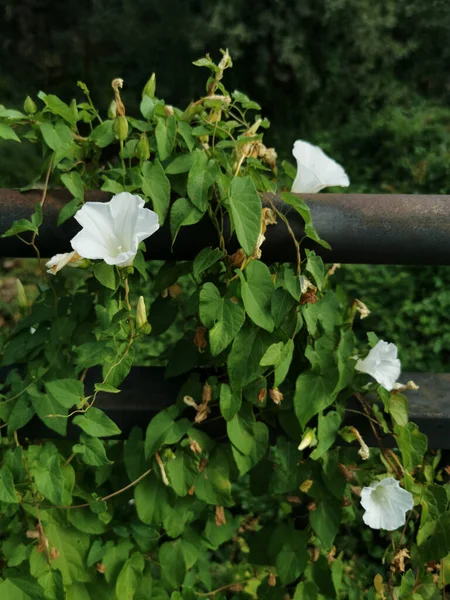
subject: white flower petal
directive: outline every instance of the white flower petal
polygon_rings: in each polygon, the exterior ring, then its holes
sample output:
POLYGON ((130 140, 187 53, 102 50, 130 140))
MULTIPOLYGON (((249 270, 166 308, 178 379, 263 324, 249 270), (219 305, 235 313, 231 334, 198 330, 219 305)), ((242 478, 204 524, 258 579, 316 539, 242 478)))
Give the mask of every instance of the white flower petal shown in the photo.
POLYGON ((399 481, 389 477, 379 481, 375 482, 361 490, 361 504, 365 511, 363 518, 364 523, 375 529, 384 529, 390 531, 397 529, 406 523, 406 512, 412 509, 414 505, 412 494, 400 487, 399 481))
POLYGON ((75 216, 76 220, 82 225, 83 229, 71 241, 72 246, 83 258, 96 259, 102 259, 108 264, 123 267, 132 265, 135 256, 138 250, 139 243, 157 231, 159 223, 157 214, 148 209, 144 208, 144 200, 138 196, 124 192, 114 196, 109 203, 86 203, 75 216))
MULTIPOLYGON (((109 206, 109 203, 91 202, 87 202, 83 206, 74 216, 77 221, 95 240, 103 245, 108 252, 114 252, 114 248, 117 246, 117 242, 114 225, 109 206)), ((83 257, 89 258, 87 255, 83 257)))
POLYGON ((396 381, 398 380, 401 370, 401 365, 400 361, 397 357, 397 347, 393 344, 380 340, 370 351, 368 355, 365 359, 359 359, 355 366, 355 370, 368 374, 389 391, 393 389, 396 381))
POLYGON ((297 140, 294 145, 293 150, 293 154, 297 162, 297 174, 292 187, 292 192, 297 193, 316 193, 329 186, 340 186, 347 187, 350 183, 349 179, 343 167, 324 153, 320 148, 302 140, 297 140))
POLYGON ((105 246, 103 240, 95 237, 89 230, 83 228, 71 241, 71 247, 79 254, 85 258, 93 260, 98 259, 104 259, 108 254, 108 250, 105 246))
POLYGON ((72 266, 79 266, 81 260, 79 256, 76 251, 72 251, 74 252, 58 254, 52 257, 46 264, 47 272, 54 275, 67 265, 72 266))

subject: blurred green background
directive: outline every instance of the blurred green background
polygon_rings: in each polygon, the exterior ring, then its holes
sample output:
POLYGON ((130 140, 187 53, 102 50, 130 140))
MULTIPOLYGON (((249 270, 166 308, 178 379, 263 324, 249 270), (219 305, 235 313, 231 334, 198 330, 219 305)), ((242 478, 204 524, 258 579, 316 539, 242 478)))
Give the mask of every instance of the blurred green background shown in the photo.
MULTIPOLYGON (((293 140, 303 138, 320 145, 345 166, 352 183, 350 190, 363 192, 450 193, 450 1, 441 0, 260 0, 256 3, 240 0, 63 0, 0 0, 0 104, 20 106, 27 94, 33 96, 41 89, 68 99, 81 96, 76 80, 86 81, 96 104, 106 110, 111 98, 110 81, 117 76, 126 80, 123 95, 127 107, 137 107, 142 88, 152 71, 157 72, 157 95, 180 107, 201 93, 205 75, 189 63, 209 51, 218 59, 218 47, 229 47, 235 68, 228 74, 227 87, 240 89, 261 103, 272 124, 266 142, 275 145, 281 157, 289 157, 293 140)), ((450 352, 450 267, 410 267, 343 266, 335 276, 355 296, 367 303, 373 314, 358 325, 361 333, 374 329, 380 337, 398 344, 405 369, 447 371, 450 352)), ((0 186, 12 186, 35 170, 34 159, 16 144, 0 145, 0 186)))

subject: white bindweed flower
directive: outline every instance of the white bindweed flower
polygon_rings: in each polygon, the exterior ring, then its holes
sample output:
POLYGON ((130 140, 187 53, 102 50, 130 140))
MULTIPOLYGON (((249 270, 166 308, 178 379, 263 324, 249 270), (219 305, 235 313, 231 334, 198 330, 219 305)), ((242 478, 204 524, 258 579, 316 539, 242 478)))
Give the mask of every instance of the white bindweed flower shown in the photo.
POLYGON ((327 187, 334 186, 340 186, 347 187, 350 183, 349 179, 343 167, 324 153, 320 148, 302 140, 298 140, 294 143, 293 154, 297 162, 297 174, 292 187, 292 192, 297 193, 316 193, 327 187))
POLYGON ((400 375, 401 367, 400 361, 397 357, 397 347, 393 344, 380 340, 370 351, 366 358, 362 360, 358 360, 355 366, 356 370, 370 375, 380 384, 389 391, 393 389, 397 380, 400 375))
POLYGON ((66 266, 76 267, 81 265, 84 259, 75 251, 68 253, 58 254, 53 257, 46 263, 47 271, 50 274, 56 275, 56 273, 66 266))
POLYGON ((125 192, 115 195, 108 203, 88 202, 75 214, 75 218, 83 228, 71 241, 72 248, 81 256, 88 259, 103 259, 107 264, 121 267, 126 267, 131 265, 137 253, 139 244, 158 230, 159 226, 158 214, 144 207, 144 200, 138 196, 125 192))
POLYGON ((405 523, 407 511, 412 509, 414 505, 413 497, 411 493, 401 488, 399 482, 393 478, 389 477, 380 481, 376 481, 368 487, 364 487, 361 491, 361 504, 365 511, 363 518, 365 524, 374 529, 383 529, 390 531, 397 529, 405 523))

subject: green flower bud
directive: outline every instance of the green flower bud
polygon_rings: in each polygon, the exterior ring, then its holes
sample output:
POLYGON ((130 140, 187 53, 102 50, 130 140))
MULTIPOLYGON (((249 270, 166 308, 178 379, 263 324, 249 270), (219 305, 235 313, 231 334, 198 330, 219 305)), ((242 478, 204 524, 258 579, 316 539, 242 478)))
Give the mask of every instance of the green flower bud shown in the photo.
POLYGON ((35 102, 34 102, 30 96, 27 96, 27 97, 24 103, 24 111, 29 114, 33 114, 37 112, 37 107, 35 102))
POLYGON ((128 123, 126 117, 122 115, 115 118, 113 127, 115 135, 120 141, 124 141, 128 135, 128 123))
POLYGON ((150 155, 150 149, 148 139, 146 134, 142 133, 136 147, 136 155, 141 161, 145 161, 149 159, 150 155))
POLYGON ((79 117, 77 104, 75 99, 72 99, 70 106, 71 109, 74 116, 77 122, 79 117))
POLYGON ((156 80, 156 76, 154 72, 147 82, 143 90, 143 97, 146 96, 153 98, 155 97, 156 80))
POLYGON ((315 446, 317 443, 317 439, 314 430, 310 429, 308 429, 304 434, 298 448, 301 451, 311 446, 315 446))
POLYGON ((28 306, 28 302, 25 291, 23 285, 20 280, 21 279, 16 279, 16 295, 17 301, 18 303, 21 308, 25 308, 28 306))
POLYGON ((113 100, 110 105, 107 113, 109 118, 111 119, 115 119, 117 115, 117 107, 116 102, 117 101, 113 100))
POLYGON ((143 331, 143 333, 148 334, 151 332, 151 327, 149 323, 148 323, 145 304, 144 297, 140 296, 137 303, 136 312, 136 326, 137 330, 143 331))

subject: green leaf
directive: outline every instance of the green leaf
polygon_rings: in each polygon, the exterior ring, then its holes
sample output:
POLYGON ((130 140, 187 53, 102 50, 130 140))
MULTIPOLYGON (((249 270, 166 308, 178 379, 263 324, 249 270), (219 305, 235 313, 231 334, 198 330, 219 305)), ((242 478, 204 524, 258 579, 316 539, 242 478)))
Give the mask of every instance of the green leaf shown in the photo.
POLYGON ((187 172, 191 169, 195 155, 195 153, 191 152, 187 154, 182 154, 176 157, 165 169, 166 174, 173 175, 187 172))
POLYGON ((178 496, 186 496, 191 488, 198 474, 198 460, 193 455, 191 451, 187 452, 180 450, 178 450, 175 457, 169 460, 166 464, 166 471, 172 488, 178 496))
POLYGON ((144 523, 148 525, 159 525, 162 521, 166 512, 170 507, 168 503, 168 492, 170 491, 163 483, 159 481, 151 474, 136 484, 134 491, 134 496, 136 504, 136 508, 139 519, 144 523))
POLYGON ((102 559, 102 563, 105 567, 105 579, 107 583, 115 582, 125 561, 128 559, 130 551, 133 547, 133 545, 129 540, 123 539, 118 541, 116 546, 112 541, 108 541, 105 546, 105 551, 102 559))
POLYGON ((242 400, 241 392, 232 391, 229 385, 224 383, 220 387, 220 411, 222 415, 226 421, 231 421, 239 410, 241 406, 242 400))
POLYGON ((56 505, 63 505, 63 494, 65 481, 61 469, 59 455, 55 454, 48 457, 44 464, 39 461, 33 468, 32 473, 37 489, 41 493, 52 503, 56 505))
POLYGON ((249 325, 244 325, 240 330, 233 342, 227 363, 231 387, 236 390, 241 389, 255 380, 263 373, 264 369, 259 363, 262 357, 273 340, 263 332, 249 325))
POLYGON ((43 122, 39 126, 45 142, 55 153, 53 164, 53 168, 59 163, 61 159, 72 152, 76 145, 73 141, 71 129, 61 122, 57 122, 54 126, 52 124, 43 122))
POLYGON ((124 189, 123 185, 116 181, 108 178, 104 176, 104 181, 100 190, 114 194, 118 194, 123 192, 125 190, 124 189))
POLYGON ((13 477, 11 471, 8 466, 4 465, 0 469, 0 502, 17 504, 19 500, 15 490, 14 485, 13 477))
POLYGON ((31 399, 32 405, 36 413, 46 426, 63 436, 67 435, 67 428, 68 420, 66 417, 68 411, 61 406, 50 393, 46 394, 39 393, 31 388, 28 392, 31 399), (49 417, 49 415, 63 415, 58 417, 49 417))
POLYGON ((231 212, 231 216, 239 243, 248 256, 252 254, 256 245, 260 232, 262 211, 261 200, 252 179, 247 176, 243 177, 234 177, 231 183, 228 200, 231 212))
POLYGON ((126 561, 121 570, 117 579, 115 589, 117 598, 125 600, 133 600, 139 586, 139 580, 144 568, 144 558, 142 554, 136 552, 126 561))
POLYGON ((271 344, 260 361, 260 366, 267 366, 276 365, 279 361, 281 357, 282 352, 284 345, 282 341, 277 343, 271 344))
POLYGON ((254 260, 249 263, 244 272, 238 271, 241 282, 241 289, 244 305, 246 312, 252 321, 258 326, 270 332, 274 331, 274 323, 271 312, 271 298, 274 291, 273 281, 269 269, 265 264, 258 260, 254 260))
POLYGON ((112 290, 116 290, 118 284, 117 280, 116 273, 114 266, 106 264, 105 262, 99 262, 94 265, 94 270, 93 270, 95 278, 105 287, 112 290))
POLYGON ((226 252, 217 248, 205 248, 195 257, 193 264, 193 273, 194 277, 198 279, 200 275, 209 269, 213 265, 223 258, 226 252))
POLYGON ((209 339, 212 356, 216 356, 226 349, 236 336, 245 322, 245 311, 235 298, 231 299, 226 297, 222 298, 217 288, 213 284, 208 282, 202 288, 200 292, 200 304, 199 308, 200 320, 209 330, 209 339))
POLYGON ((75 198, 82 200, 84 196, 84 185, 82 179, 80 175, 77 171, 72 171, 61 175, 61 180, 64 185, 75 198))
POLYGON ((172 244, 174 243, 181 227, 196 224, 203 216, 205 211, 201 211, 186 198, 178 198, 171 207, 170 216, 170 227, 172 239, 172 244))
POLYGON ((290 367, 292 361, 294 350, 294 343, 293 339, 289 339, 284 346, 279 360, 275 368, 274 387, 279 387, 286 377, 290 367))
POLYGON ((184 551, 183 550, 182 540, 179 538, 178 540, 163 543, 159 550, 159 562, 161 566, 163 574, 172 586, 176 588, 183 584, 186 574, 187 569, 184 551))
POLYGON ((266 454, 268 448, 269 432, 267 425, 261 422, 255 422, 252 426, 251 434, 252 436, 252 442, 249 452, 243 453, 234 445, 232 445, 232 453, 240 474, 242 476, 259 463, 266 454))
POLYGON ((121 390, 109 384, 105 383, 96 383, 94 387, 96 392, 110 393, 115 394, 120 393, 121 390))
POLYGON ((336 353, 339 376, 338 382, 334 391, 336 393, 346 388, 352 380, 356 362, 354 359, 355 339, 352 329, 347 330, 341 330, 340 334, 340 338, 336 353))
POLYGON ((181 136, 185 142, 187 147, 190 152, 192 151, 195 145, 196 141, 192 133, 192 129, 189 124, 181 120, 178 124, 178 130, 181 136))
POLYGON ((108 361, 116 361, 116 356, 108 341, 97 341, 95 342, 89 342, 82 344, 76 349, 78 355, 77 364, 79 370, 98 365, 103 365, 108 363, 108 361))
POLYGON ((30 221, 26 219, 19 219, 13 223, 12 227, 3 233, 1 237, 9 237, 28 231, 37 232, 38 230, 36 226, 30 221))
POLYGON ((335 411, 330 411, 325 415, 319 412, 318 425, 318 432, 317 436, 318 440, 318 447, 312 452, 311 457, 314 461, 323 456, 329 449, 335 441, 341 422, 341 416, 335 411))
POLYGON ((145 440, 145 453, 146 457, 151 457, 163 444, 172 444, 176 443, 183 437, 192 424, 186 419, 182 419, 175 421, 172 416, 170 409, 159 412, 151 421, 147 428, 145 440))
POLYGON ((93 437, 106 437, 118 435, 122 432, 113 421, 101 410, 94 407, 90 407, 85 414, 79 415, 73 418, 73 423, 81 428, 84 432, 93 437))
POLYGON ((9 436, 15 431, 16 431, 28 423, 36 413, 31 403, 29 395, 23 395, 14 402, 14 406, 10 414, 7 422, 8 422, 7 432, 9 436))
POLYGON ((19 138, 14 131, 12 127, 3 123, 0 123, 0 139, 11 140, 13 140, 20 143, 20 139, 19 138))
POLYGON ((310 511, 310 522, 313 530, 320 540, 325 550, 329 550, 332 546, 335 537, 339 529, 342 516, 342 511, 339 500, 330 497, 318 502, 315 510, 310 511))
POLYGON ((54 380, 50 382, 46 382, 45 385, 47 391, 57 403, 66 408, 70 408, 75 405, 77 405, 82 399, 84 395, 84 386, 81 381, 74 379, 61 379, 57 380, 54 380))
POLYGON ((74 215, 82 206, 82 200, 79 198, 73 198, 70 202, 64 205, 60 211, 58 218, 57 225, 59 226, 70 218, 74 216, 74 215))
POLYGON ((428 441, 426 436, 420 432, 416 424, 412 423, 408 423, 405 427, 401 427, 397 425, 393 428, 397 439, 398 446, 401 452, 402 456, 403 465, 405 469, 411 472, 423 464, 423 459, 428 447, 428 441))
POLYGON ((250 100, 250 98, 245 94, 237 90, 235 90, 232 94, 233 99, 235 100, 242 105, 242 107, 246 109, 261 110, 261 106, 255 102, 250 100))
MULTIPOLYGON (((271 298, 271 312, 274 322, 276 328, 280 327, 289 311, 293 308, 296 303, 296 300, 292 297, 288 291, 280 287, 276 289, 271 298)), ((298 300, 299 296, 298 295, 297 300, 298 300)))
POLYGON ((309 238, 315 241, 327 249, 331 249, 328 243, 321 239, 317 233, 313 225, 309 207, 307 205, 302 199, 290 192, 283 192, 281 195, 284 202, 294 207, 303 219, 305 224, 305 235, 309 238))
POLYGON ((241 453, 245 455, 250 453, 254 446, 254 427, 256 422, 251 405, 245 403, 237 414, 231 420, 227 422, 227 433, 231 442, 241 453))
POLYGON ((98 439, 82 433, 80 437, 80 443, 74 445, 72 449, 73 453, 79 455, 82 461, 86 464, 91 466, 100 467, 111 464, 113 463, 107 457, 104 442, 98 439))
POLYGON ((402 394, 398 393, 396 394, 390 394, 388 404, 388 410, 393 420, 394 424, 400 427, 405 427, 408 423, 408 399, 402 394))
POLYGON ((75 125, 77 118, 76 112, 68 105, 55 95, 49 94, 44 95, 40 94, 39 97, 46 105, 49 110, 54 114, 60 116, 65 120, 71 125, 75 125))
POLYGON ((434 561, 439 561, 450 553, 450 510, 441 515, 437 521, 434 533, 426 540, 419 547, 420 554, 423 558, 423 562, 434 561))
POLYGON ((209 504, 228 507, 234 504, 231 494, 230 469, 229 460, 225 453, 218 450, 210 455, 208 463, 206 467, 199 475, 195 485, 195 494, 198 499, 209 504))
MULTIPOLYGON (((96 535, 100 535, 106 532, 107 525, 99 516, 99 515, 85 508, 76 508, 78 509, 73 509, 68 512, 68 518, 71 525, 81 532, 96 535)), ((104 512, 102 505, 100 503, 100 511, 104 512)), ((110 518, 110 517, 106 512, 105 514, 110 518)))
POLYGON ((98 147, 103 148, 108 146, 115 141, 115 134, 113 128, 114 120, 107 120, 102 123, 98 126, 90 133, 89 140, 95 143, 98 147))
POLYGON ((27 578, 26 579, 23 577, 7 577, 0 585, 0 597, 9 600, 46 600, 42 587, 36 582, 27 578))
POLYGON ((317 287, 320 290, 322 290, 325 273, 324 265, 322 259, 318 256, 312 251, 306 250, 307 261, 306 264, 306 269, 313 277, 317 287))
POLYGON ((57 548, 60 556, 52 561, 52 568, 60 571, 63 579, 64 585, 67 586, 77 582, 82 583, 90 580, 91 578, 86 568, 86 558, 89 546, 89 537, 88 535, 59 524, 53 520, 45 526, 45 534, 49 541, 50 547, 57 548))
POLYGON ((175 116, 173 115, 166 119, 158 118, 155 130, 155 134, 159 158, 162 162, 171 155, 174 145, 176 136, 177 124, 175 116))
POLYGON ((335 398, 334 392, 335 384, 334 379, 324 374, 309 372, 299 374, 296 384, 296 388, 294 398, 294 406, 297 417, 303 429, 312 417, 332 404, 335 398))
POLYGON ((306 566, 308 555, 307 549, 308 539, 306 532, 293 530, 286 535, 285 533, 282 547, 277 553, 275 562, 278 574, 283 584, 286 585, 296 580, 303 572, 306 566))
POLYGON ((160 225, 164 223, 169 209, 170 201, 170 183, 160 162, 156 160, 152 162, 147 161, 142 164, 142 173, 143 177, 142 188, 144 192, 152 201, 154 211, 158 214, 160 225))
POLYGON ((203 213, 206 211, 208 205, 209 197, 208 193, 211 186, 214 182, 214 178, 208 166, 208 158, 206 154, 203 150, 197 150, 193 153, 194 155, 191 169, 189 171, 187 183, 187 193, 189 198, 194 206, 203 213))

